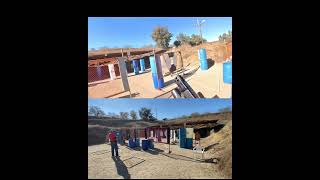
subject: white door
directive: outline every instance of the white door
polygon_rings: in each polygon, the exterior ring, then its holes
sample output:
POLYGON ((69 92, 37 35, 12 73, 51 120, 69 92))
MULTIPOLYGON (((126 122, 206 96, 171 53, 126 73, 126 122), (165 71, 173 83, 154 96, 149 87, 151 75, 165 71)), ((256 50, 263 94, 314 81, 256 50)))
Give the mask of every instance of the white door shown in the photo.
POLYGON ((110 75, 110 79, 112 80, 116 79, 116 76, 114 68, 114 64, 108 64, 108 67, 110 75))

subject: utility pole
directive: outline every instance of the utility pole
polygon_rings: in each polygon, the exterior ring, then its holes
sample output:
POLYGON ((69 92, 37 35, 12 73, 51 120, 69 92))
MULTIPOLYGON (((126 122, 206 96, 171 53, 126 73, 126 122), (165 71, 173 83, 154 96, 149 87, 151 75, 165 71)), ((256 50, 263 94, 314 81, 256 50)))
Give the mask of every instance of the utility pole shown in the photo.
POLYGON ((199 28, 201 40, 201 41, 203 45, 202 31, 201 27, 202 25, 205 21, 206 20, 202 20, 200 23, 198 18, 197 17, 197 22, 196 26, 199 28))

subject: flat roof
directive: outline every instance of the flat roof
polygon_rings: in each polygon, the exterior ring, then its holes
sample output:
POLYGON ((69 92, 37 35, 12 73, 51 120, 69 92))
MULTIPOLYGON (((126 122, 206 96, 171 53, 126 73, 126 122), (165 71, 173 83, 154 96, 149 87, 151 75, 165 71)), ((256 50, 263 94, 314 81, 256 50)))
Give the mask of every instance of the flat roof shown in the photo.
POLYGON ((159 48, 113 48, 111 49, 104 49, 93 51, 88 51, 88 60, 100 59, 106 57, 121 57, 122 55, 122 51, 124 56, 128 56, 128 52, 130 52, 130 55, 139 55, 148 53, 153 52, 154 49, 156 52, 156 53, 160 51, 166 51, 166 50, 159 48))

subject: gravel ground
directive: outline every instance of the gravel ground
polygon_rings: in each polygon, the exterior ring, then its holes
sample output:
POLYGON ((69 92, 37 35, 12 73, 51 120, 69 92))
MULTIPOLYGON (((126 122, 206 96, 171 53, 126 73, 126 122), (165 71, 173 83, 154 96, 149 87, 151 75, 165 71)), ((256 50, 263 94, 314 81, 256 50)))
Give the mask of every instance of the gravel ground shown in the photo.
POLYGON ((132 150, 125 145, 123 146, 119 145, 119 151, 120 159, 113 159, 111 156, 110 145, 106 144, 96 145, 88 147, 88 178, 93 179, 93 178, 108 179, 153 179, 158 178, 173 179, 185 178, 189 179, 194 178, 210 179, 215 178, 223 178, 221 174, 217 169, 217 165, 212 163, 207 163, 199 160, 193 159, 193 155, 192 150, 184 149, 180 148, 176 145, 171 145, 170 148, 172 152, 168 155, 168 145, 161 143, 154 143, 155 149, 146 151, 139 149, 132 150), (135 163, 135 162, 144 161, 132 167, 131 166, 135 163))

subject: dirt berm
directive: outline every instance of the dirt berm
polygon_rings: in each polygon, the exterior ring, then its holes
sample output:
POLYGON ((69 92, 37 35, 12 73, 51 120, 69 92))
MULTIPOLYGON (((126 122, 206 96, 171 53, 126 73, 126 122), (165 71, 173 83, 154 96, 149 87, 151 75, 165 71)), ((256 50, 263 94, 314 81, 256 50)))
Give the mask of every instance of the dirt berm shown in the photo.
POLYGON ((232 176, 232 121, 228 121, 224 127, 219 131, 216 133, 214 133, 209 136, 201 141, 201 146, 205 147, 207 149, 206 152, 206 157, 208 158, 217 159, 218 161, 218 168, 221 172, 226 178, 231 178, 232 176))
POLYGON ((112 129, 133 128, 143 128, 155 125, 159 122, 155 121, 151 121, 135 120, 129 120, 109 119, 89 118, 88 121, 88 146, 93 145, 105 143, 106 134, 112 129))
MULTIPOLYGON (((208 42, 197 46, 183 45, 182 45, 177 48, 174 49, 176 50, 170 49, 173 51, 179 51, 181 55, 183 62, 183 66, 185 67, 191 65, 199 65, 198 54, 198 50, 201 48, 205 48, 208 61, 208 63, 221 63, 223 62, 232 55, 232 42, 227 42, 229 43, 216 41, 217 42, 208 42)), ((180 64, 178 64, 176 68, 180 68, 180 64)))

